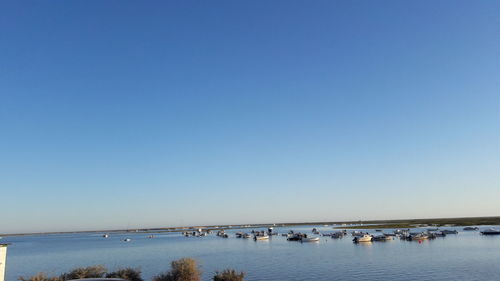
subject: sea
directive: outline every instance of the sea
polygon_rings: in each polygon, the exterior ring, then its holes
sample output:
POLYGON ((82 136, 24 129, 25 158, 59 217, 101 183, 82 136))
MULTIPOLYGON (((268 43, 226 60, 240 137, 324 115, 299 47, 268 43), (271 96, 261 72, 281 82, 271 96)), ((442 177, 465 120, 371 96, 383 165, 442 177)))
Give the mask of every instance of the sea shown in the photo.
MULTIPOLYGON (((462 228, 447 227, 442 229, 457 229, 459 234, 450 234, 445 237, 420 242, 395 239, 390 241, 354 244, 351 235, 338 239, 321 236, 319 242, 305 243, 289 241, 281 235, 273 236, 267 241, 255 241, 251 239, 236 238, 235 233, 239 231, 249 232, 253 229, 228 229, 229 238, 217 237, 215 233, 204 237, 185 237, 180 233, 154 233, 154 238, 148 238, 152 233, 110 233, 108 238, 102 238, 103 233, 85 233, 15 236, 4 237, 0 242, 9 243, 6 267, 6 281, 15 281, 20 276, 29 276, 42 271, 50 275, 58 275, 73 268, 92 265, 104 265, 111 271, 119 268, 128 267, 140 268, 144 280, 150 280, 155 275, 170 269, 170 262, 185 257, 196 259, 202 272, 202 280, 211 280, 215 272, 228 268, 245 272, 247 281, 268 281, 353 280, 359 281, 396 280, 447 280, 451 281, 464 280, 500 280, 500 236, 483 236, 477 231, 463 231, 462 228), (130 238, 131 242, 124 242, 124 238, 130 238)), ((294 226, 274 227, 274 232, 285 233, 291 230, 312 235, 312 229, 316 228, 322 233, 329 233, 339 230, 330 225, 294 226)), ((373 234, 382 234, 372 229, 365 230, 360 226, 361 231, 367 231, 373 234)), ((389 234, 394 229, 383 229, 389 234)), ((489 228, 482 225, 480 229, 489 228)), ((413 231, 426 230, 422 228, 413 231)))

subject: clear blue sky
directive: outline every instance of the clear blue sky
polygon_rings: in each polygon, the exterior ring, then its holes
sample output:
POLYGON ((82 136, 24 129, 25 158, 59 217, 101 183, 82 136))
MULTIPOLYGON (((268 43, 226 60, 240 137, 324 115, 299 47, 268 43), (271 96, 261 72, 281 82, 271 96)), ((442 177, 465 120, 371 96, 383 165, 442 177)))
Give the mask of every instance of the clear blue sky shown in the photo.
POLYGON ((17 232, 240 223, 500 215, 500 1, 169 1, 27 1, 3 1, 0 5, 0 175, 1 213, 0 233, 17 232))

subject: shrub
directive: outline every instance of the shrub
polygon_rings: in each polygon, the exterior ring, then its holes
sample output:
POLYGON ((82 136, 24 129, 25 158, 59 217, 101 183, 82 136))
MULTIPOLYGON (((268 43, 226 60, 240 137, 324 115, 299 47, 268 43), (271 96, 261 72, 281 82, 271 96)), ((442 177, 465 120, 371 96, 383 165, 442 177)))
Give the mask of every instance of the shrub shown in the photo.
POLYGON ((18 280, 23 281, 63 281, 58 277, 49 277, 44 273, 38 273, 30 277, 19 277, 18 280))
POLYGON ((103 265, 94 265, 96 266, 91 266, 79 268, 76 268, 69 272, 61 275, 60 279, 64 280, 68 280, 86 278, 102 278, 106 274, 107 270, 103 265))
POLYGON ((193 259, 189 258, 182 258, 182 259, 171 262, 171 270, 168 272, 160 274, 154 277, 153 281, 201 281, 201 273, 197 266, 197 262, 193 259))
POLYGON ((120 278, 124 279, 128 281, 143 281, 142 277, 141 276, 141 270, 137 268, 136 269, 132 268, 121 268, 116 271, 106 274, 106 278, 120 278))
POLYGON ((214 281, 244 281, 245 273, 241 272, 239 273, 232 269, 226 269, 221 272, 216 272, 216 275, 214 275, 213 280, 214 281))

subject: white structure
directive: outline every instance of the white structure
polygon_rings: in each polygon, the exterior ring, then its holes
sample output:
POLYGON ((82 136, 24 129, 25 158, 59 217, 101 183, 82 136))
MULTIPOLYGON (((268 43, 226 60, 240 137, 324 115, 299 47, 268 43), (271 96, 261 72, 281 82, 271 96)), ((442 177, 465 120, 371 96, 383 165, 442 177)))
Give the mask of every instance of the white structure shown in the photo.
POLYGON ((6 262, 7 248, 8 244, 0 244, 0 281, 4 281, 5 279, 5 266, 6 262))

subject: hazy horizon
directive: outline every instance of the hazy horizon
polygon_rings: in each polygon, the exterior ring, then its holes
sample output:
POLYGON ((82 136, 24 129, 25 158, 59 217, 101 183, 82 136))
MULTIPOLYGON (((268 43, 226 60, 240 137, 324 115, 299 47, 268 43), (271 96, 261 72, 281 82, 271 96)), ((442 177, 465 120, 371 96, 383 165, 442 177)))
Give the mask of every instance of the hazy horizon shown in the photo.
POLYGON ((0 2, 0 193, 3 199, 0 233, 38 232, 222 224, 247 224, 268 222, 335 221, 413 218, 500 216, 500 167, 500 1, 386 1, 378 2, 328 1, 216 2, 112 1, 27 1, 0 2))

